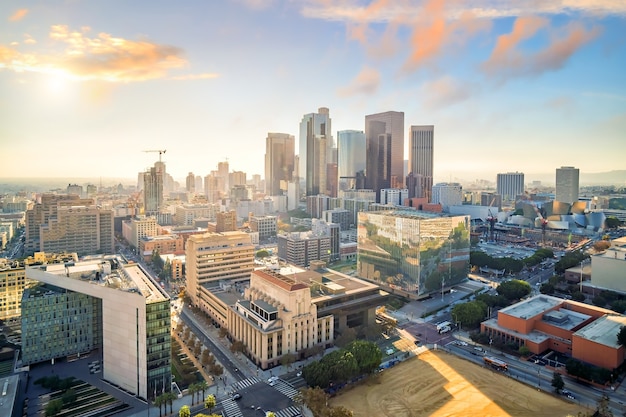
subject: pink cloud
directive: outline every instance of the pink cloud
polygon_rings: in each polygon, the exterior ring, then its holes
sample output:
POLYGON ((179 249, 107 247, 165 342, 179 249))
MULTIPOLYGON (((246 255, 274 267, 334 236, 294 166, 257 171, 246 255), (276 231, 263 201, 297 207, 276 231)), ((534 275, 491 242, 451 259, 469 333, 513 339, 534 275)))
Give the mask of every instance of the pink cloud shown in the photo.
POLYGON ((28 9, 18 9, 14 14, 9 17, 9 21, 14 22, 22 20, 28 13, 28 9))
POLYGON ((380 73, 373 68, 365 67, 361 71, 355 78, 349 86, 342 88, 338 91, 338 95, 345 97, 360 94, 374 94, 378 89, 380 82, 380 73))
POLYGON ((546 19, 535 17, 521 17, 516 19, 512 31, 508 34, 501 35, 498 39, 490 57, 482 66, 483 70, 488 74, 502 80, 516 76, 532 76, 562 68, 572 55, 579 49, 599 35, 600 29, 596 27, 587 30, 581 23, 573 22, 561 28, 550 28, 546 19), (520 43, 535 36, 539 31, 544 29, 548 31, 550 38, 550 43, 545 47, 537 51, 524 53, 519 47, 520 43))

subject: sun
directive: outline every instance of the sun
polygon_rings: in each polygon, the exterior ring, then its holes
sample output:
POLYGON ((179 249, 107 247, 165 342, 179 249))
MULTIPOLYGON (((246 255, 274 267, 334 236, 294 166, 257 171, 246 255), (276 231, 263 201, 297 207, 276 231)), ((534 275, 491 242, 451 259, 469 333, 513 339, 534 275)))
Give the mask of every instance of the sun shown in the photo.
POLYGON ((51 93, 56 95, 61 94, 67 91, 68 86, 68 82, 67 78, 61 75, 55 74, 51 74, 46 78, 45 84, 47 91, 51 93))

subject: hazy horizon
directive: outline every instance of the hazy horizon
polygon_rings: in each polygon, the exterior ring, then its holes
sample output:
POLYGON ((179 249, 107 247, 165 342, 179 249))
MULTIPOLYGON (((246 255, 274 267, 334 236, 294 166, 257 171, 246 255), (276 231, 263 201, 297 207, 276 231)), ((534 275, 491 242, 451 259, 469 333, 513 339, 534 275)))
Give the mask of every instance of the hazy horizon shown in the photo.
POLYGON ((228 157, 231 170, 264 175, 265 138, 268 132, 284 132, 298 137, 302 115, 329 107, 335 141, 338 130, 364 130, 365 115, 392 110, 405 112, 405 155, 410 125, 434 125, 434 180, 494 178, 497 172, 523 171, 530 181, 563 166, 575 166, 585 173, 625 169, 626 89, 621 68, 626 67, 626 49, 623 38, 626 15, 626 2, 543 3, 508 0, 477 0, 471 3, 440 0, 410 0, 399 2, 356 0, 346 2, 267 0, 237 0, 214 2, 127 2, 70 2, 26 0, 0 3, 0 91, 0 150, 4 155, 0 177, 115 177, 132 179, 159 159, 158 150, 168 151, 162 156, 174 178, 184 178, 189 171, 205 177, 228 157))

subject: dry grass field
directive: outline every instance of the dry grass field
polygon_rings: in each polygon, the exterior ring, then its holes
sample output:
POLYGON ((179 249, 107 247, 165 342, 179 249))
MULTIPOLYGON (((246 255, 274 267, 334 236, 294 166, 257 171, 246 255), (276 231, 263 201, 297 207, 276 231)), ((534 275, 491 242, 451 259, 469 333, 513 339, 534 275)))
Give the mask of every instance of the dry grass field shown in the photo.
POLYGON ((438 416, 480 417, 493 416, 535 416, 558 417, 577 414, 582 408, 557 397, 544 393, 485 367, 480 366, 441 351, 423 353, 418 357, 399 364, 379 374, 379 380, 374 379, 367 383, 344 392, 330 401, 333 406, 344 406, 353 411, 355 417, 368 416, 409 417, 438 416))

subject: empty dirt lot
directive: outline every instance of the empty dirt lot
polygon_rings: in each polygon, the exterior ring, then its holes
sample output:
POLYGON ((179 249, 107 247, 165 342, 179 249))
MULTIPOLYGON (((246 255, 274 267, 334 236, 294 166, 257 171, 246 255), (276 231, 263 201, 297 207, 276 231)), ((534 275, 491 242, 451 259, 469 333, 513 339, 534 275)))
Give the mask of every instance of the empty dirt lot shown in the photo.
POLYGON ((353 411, 355 417, 368 416, 409 417, 442 416, 484 417, 489 416, 537 416, 558 417, 576 414, 580 411, 586 411, 581 407, 516 381, 488 368, 480 366, 441 351, 423 353, 417 358, 413 358, 381 373, 378 382, 372 381, 347 391, 329 401, 334 406, 342 405, 353 411))

